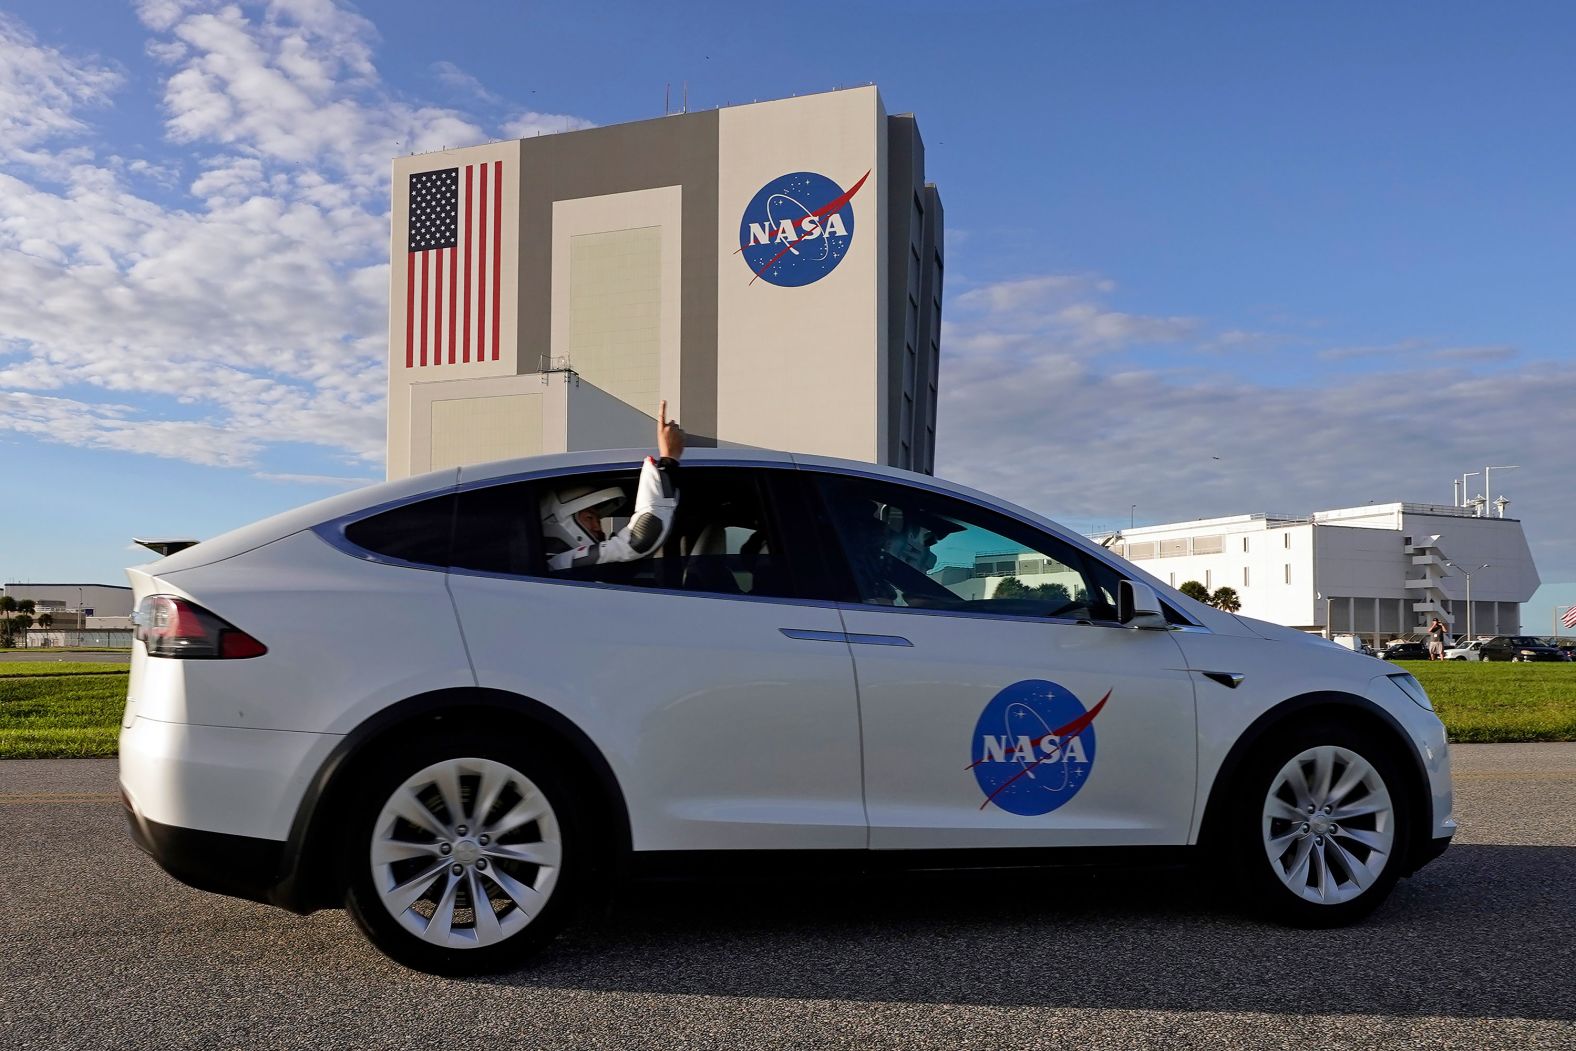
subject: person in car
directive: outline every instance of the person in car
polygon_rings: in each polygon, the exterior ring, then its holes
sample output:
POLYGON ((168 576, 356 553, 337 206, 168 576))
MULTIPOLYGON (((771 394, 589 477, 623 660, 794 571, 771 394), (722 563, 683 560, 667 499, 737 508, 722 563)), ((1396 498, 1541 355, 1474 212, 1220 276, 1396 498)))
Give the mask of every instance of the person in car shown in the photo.
POLYGON ((637 484, 634 511, 628 523, 609 537, 602 520, 617 511, 627 502, 624 488, 575 486, 547 493, 539 502, 549 569, 555 572, 605 563, 630 562, 649 556, 661 546, 671 528, 677 507, 679 462, 684 449, 684 434, 677 422, 666 418, 666 400, 660 403, 657 427, 658 456, 645 458, 637 484))

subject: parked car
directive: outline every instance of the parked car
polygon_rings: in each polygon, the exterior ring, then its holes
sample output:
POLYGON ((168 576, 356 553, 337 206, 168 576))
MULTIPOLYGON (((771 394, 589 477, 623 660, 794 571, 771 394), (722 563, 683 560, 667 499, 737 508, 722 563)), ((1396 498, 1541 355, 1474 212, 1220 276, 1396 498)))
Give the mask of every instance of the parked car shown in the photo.
POLYGON ((1522 662, 1565 661, 1566 657, 1559 649, 1537 638, 1528 636, 1497 636, 1484 640, 1481 649, 1481 659, 1487 661, 1517 661, 1522 662))
POLYGON ((1382 659, 1391 661, 1400 660, 1428 660, 1429 656, 1426 643, 1406 640, 1393 642, 1386 646, 1378 655, 1382 659))
POLYGON ((187 884, 305 912, 343 904, 374 943, 396 961, 437 973, 511 969, 542 946, 613 873, 668 872, 771 856, 775 867, 1017 864, 1124 857, 1207 863, 1266 917, 1301 926, 1352 923, 1449 844, 1455 826, 1445 731, 1417 679, 1301 633, 1200 605, 1074 532, 1012 504, 925 476, 858 463, 753 450, 697 450, 683 463, 677 518, 652 558, 549 572, 538 510, 545 495, 634 487, 639 454, 577 453, 445 470, 330 498, 132 569, 137 625, 119 775, 134 840, 187 884))
POLYGON ((1576 662, 1576 646, 1571 639, 1566 637, 1557 636, 1544 638, 1543 642, 1559 651, 1565 661, 1576 662))
POLYGON ((1456 645, 1446 649, 1444 654, 1447 660, 1468 661, 1478 661, 1482 659, 1481 651, 1485 640, 1473 640, 1469 642, 1461 642, 1456 645))

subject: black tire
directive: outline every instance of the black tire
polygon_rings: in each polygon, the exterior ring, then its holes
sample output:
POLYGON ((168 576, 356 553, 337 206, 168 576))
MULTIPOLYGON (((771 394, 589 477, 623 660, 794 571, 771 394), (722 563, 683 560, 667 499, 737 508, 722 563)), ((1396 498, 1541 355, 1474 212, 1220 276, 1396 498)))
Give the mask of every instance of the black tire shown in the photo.
MULTIPOLYGON (((1273 922, 1306 929, 1344 926, 1362 919, 1384 901, 1403 872, 1412 831, 1412 816, 1404 769, 1393 747, 1377 741, 1374 734, 1331 720, 1303 724, 1265 739, 1235 780, 1225 861, 1247 907, 1273 922), (1347 753, 1365 762, 1372 773, 1340 799, 1343 806, 1388 800, 1388 818, 1359 816, 1342 819, 1340 809, 1316 815, 1321 821, 1336 821, 1333 831, 1317 834, 1324 827, 1310 819, 1308 832, 1279 817, 1267 819, 1271 790, 1295 758, 1320 748, 1333 748, 1337 757, 1347 753), (1388 826, 1389 850, 1379 853, 1355 838, 1382 839, 1381 825, 1388 826), (1294 836, 1278 860, 1271 860, 1269 840, 1294 836), (1307 841, 1307 873, 1299 878, 1298 852, 1307 841), (1324 900, 1314 900, 1323 888, 1330 892, 1324 900), (1383 794, 1370 790, 1375 777, 1383 794), (1327 875, 1329 882, 1321 887, 1320 875, 1327 875)), ((1338 788, 1346 767, 1338 758, 1332 765, 1332 784, 1338 788)), ((1283 783, 1279 798, 1290 805, 1293 793, 1283 783)), ((1311 758, 1298 767, 1307 775, 1316 769, 1311 758)), ((1317 784, 1317 774, 1312 772, 1308 783, 1317 784)))
POLYGON ((341 862, 346 908, 372 943, 389 958, 417 970, 440 975, 484 974, 518 969, 555 937, 579 903, 589 868, 583 820, 568 779, 553 761, 522 745, 485 741, 479 736, 454 735, 404 743, 375 761, 351 807, 341 862), (420 796, 435 821, 453 832, 463 825, 466 834, 446 840, 402 818, 379 821, 396 792, 429 768, 495 770, 489 763, 508 769, 521 779, 497 795, 488 813, 479 813, 484 779, 480 773, 458 775, 462 815, 452 821, 436 781, 420 796), (499 826, 515 800, 524 805, 533 790, 549 805, 544 816, 492 838, 482 828, 499 826), (415 875, 405 885, 415 887, 429 867, 435 872, 432 887, 398 917, 380 893, 379 882, 392 891, 407 875, 415 875), (448 851, 378 866, 373 856, 374 840, 390 840, 448 851), (556 840, 559 863, 536 865, 498 856, 500 850, 547 852, 556 840), (530 891, 543 886, 547 892, 528 909, 514 903, 498 879, 530 891), (474 886, 487 896, 494 923, 484 925, 471 899, 474 886), (438 945, 415 932, 424 920, 435 939, 451 933, 438 945), (446 905, 451 924, 438 925, 446 905), (490 942, 481 944, 484 926, 490 942))

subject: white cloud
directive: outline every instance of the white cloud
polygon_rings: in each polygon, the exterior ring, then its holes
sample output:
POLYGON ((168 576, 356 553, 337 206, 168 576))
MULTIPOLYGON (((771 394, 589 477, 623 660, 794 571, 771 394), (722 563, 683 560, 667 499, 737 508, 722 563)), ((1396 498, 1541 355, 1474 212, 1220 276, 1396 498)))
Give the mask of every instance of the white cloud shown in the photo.
POLYGON ((69 159, 51 154, 46 147, 62 137, 82 134, 90 129, 81 111, 104 107, 124 76, 109 63, 89 57, 75 57, 40 43, 24 25, 0 12, 0 162, 31 167, 48 177, 57 177, 69 159))
POLYGON ((502 128, 504 136, 508 138, 527 138, 535 136, 595 127, 592 122, 570 115, 523 111, 505 121, 502 128))
POLYGON ((6 392, 7 429, 42 439, 266 470, 269 447, 281 443, 315 444, 362 470, 382 459, 387 311, 388 161, 397 154, 486 141, 481 123, 464 112, 400 98, 380 82, 373 59, 378 37, 366 18, 325 0, 276 0, 263 6, 144 0, 137 12, 153 36, 144 49, 157 63, 166 134, 180 149, 169 156, 132 156, 106 149, 88 117, 109 107, 128 81, 112 64, 92 56, 72 56, 41 42, 22 24, 0 15, 0 269, 0 386, 6 392))
POLYGON ((1101 302, 1115 290, 1115 282, 1094 275, 1040 275, 976 287, 959 294, 948 315, 946 335, 947 347, 969 351, 1000 352, 1015 348, 1032 351, 1048 339, 1061 346, 1091 350, 1118 351, 1146 344, 1173 343, 1193 335, 1200 328, 1197 318, 1137 315, 1109 309, 1101 302), (981 326, 969 322, 988 317, 989 323, 981 326), (962 324, 954 321, 961 314, 962 324))
MULTIPOLYGON (((1576 433, 1576 373, 1567 368, 1493 369, 1503 358, 1476 347, 1436 349, 1426 383, 1407 360, 1394 360, 1392 370, 1275 387, 1227 367, 1203 374, 1196 368, 1124 365, 1092 348, 1085 332, 1062 326, 1059 309, 1039 314, 1036 325, 1023 325, 1019 288, 985 288, 974 299, 975 311, 949 323, 944 349, 938 429, 938 473, 1018 501, 1082 529, 1119 525, 1136 502, 1140 519, 1155 522, 1264 511, 1292 513, 1394 500, 1449 503, 1451 477, 1484 462, 1522 464, 1503 484, 1526 528, 1545 580, 1576 579, 1576 541, 1562 525, 1576 519, 1576 487, 1569 483, 1570 434, 1576 433), (1513 426, 1525 418, 1541 421, 1535 428, 1513 426)), ((1105 350, 1126 350, 1147 338, 1140 327, 1108 332, 1105 350)), ((1194 353, 1187 341, 1175 350, 1179 359, 1194 353)), ((1205 344, 1215 337, 1200 329, 1196 339, 1205 344)))

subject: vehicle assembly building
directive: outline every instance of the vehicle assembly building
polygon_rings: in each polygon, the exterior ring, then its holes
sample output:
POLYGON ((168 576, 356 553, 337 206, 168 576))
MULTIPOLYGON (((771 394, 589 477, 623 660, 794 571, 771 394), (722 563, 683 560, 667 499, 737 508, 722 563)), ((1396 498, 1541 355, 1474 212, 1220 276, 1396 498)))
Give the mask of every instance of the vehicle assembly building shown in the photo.
POLYGON ((924 180, 924 146, 912 115, 889 116, 874 85, 397 159, 393 162, 387 471, 390 478, 512 456, 649 444, 660 399, 698 445, 756 446, 853 458, 925 472, 933 471, 943 265, 942 207, 935 187, 924 180))

